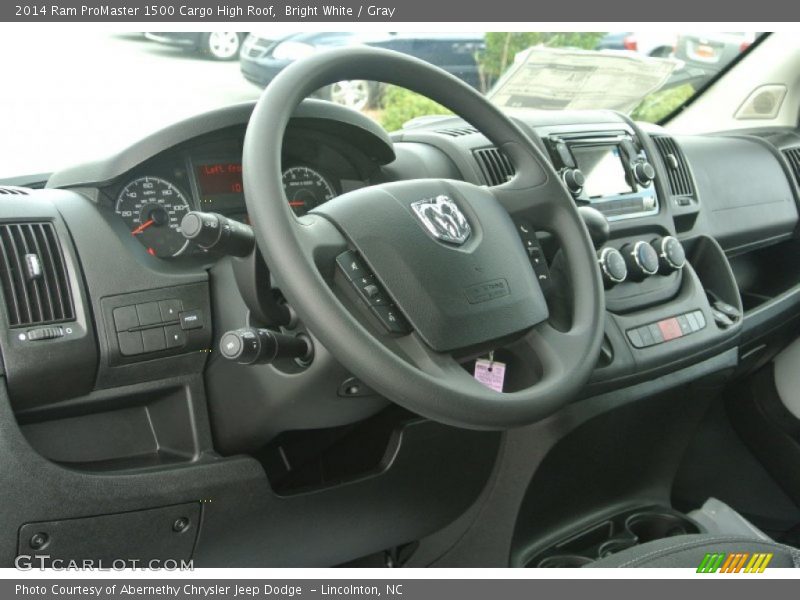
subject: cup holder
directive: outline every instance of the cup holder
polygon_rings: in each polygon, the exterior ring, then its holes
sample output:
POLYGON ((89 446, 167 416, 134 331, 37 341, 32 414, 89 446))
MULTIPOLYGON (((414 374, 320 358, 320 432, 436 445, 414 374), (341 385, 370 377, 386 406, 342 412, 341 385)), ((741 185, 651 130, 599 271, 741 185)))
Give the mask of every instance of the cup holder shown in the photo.
POLYGON ((598 550, 597 555, 598 558, 604 558, 613 554, 637 545, 637 540, 634 536, 625 538, 611 539, 601 545, 598 550))
POLYGON ((579 568, 595 561, 644 543, 680 535, 699 533, 700 529, 696 524, 682 514, 667 508, 652 507, 629 510, 594 524, 533 555, 529 560, 525 561, 526 567, 547 568, 579 568))
POLYGON ((579 568, 594 561, 593 559, 584 556, 576 555, 556 555, 544 559, 536 566, 539 568, 579 568))
POLYGON ((671 513, 659 512, 634 513, 627 519, 626 528, 631 534, 637 538, 639 544, 645 543, 656 540, 699 532, 699 528, 683 516, 671 513))

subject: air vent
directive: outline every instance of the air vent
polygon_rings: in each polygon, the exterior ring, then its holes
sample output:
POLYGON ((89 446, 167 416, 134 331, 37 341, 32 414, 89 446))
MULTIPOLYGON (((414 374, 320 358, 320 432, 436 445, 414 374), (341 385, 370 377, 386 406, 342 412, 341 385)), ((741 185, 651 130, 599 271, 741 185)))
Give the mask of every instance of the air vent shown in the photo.
POLYGON ((662 158, 667 170, 669 186, 673 196, 690 197, 694 197, 694 187, 689 169, 685 157, 683 153, 677 144, 671 137, 663 136, 653 136, 653 140, 662 158))
POLYGON ((490 185, 494 186, 504 184, 513 177, 515 173, 515 168, 507 156, 495 147, 490 147, 473 151, 485 180, 490 185))
POLYGON ((0 223, 0 277, 10 326, 15 327, 61 322, 75 319, 68 275, 55 230, 50 222, 0 223))
POLYGON ((799 187, 800 185, 800 147, 795 147, 782 150, 782 151, 790 166, 799 187))
POLYGON ((436 131, 437 133, 451 137, 460 137, 473 134, 478 133, 478 130, 473 127, 469 126, 463 127, 458 127, 442 129, 436 131))
POLYGON ((31 191, 27 188, 15 186, 0 186, 0 195, 28 195, 31 191))

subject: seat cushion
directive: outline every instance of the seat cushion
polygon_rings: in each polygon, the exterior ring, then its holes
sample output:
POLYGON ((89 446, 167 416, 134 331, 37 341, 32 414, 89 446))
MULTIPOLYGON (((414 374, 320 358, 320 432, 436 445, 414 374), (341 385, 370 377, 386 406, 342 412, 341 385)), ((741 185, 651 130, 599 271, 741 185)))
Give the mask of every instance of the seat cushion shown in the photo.
POLYGON ((800 568, 800 550, 773 542, 738 536, 719 536, 703 534, 671 537, 646 543, 620 552, 587 565, 590 568, 629 568, 638 567, 661 568, 698 568, 707 554, 718 553, 726 554, 733 553, 772 553, 773 556, 769 563, 769 568, 800 568))

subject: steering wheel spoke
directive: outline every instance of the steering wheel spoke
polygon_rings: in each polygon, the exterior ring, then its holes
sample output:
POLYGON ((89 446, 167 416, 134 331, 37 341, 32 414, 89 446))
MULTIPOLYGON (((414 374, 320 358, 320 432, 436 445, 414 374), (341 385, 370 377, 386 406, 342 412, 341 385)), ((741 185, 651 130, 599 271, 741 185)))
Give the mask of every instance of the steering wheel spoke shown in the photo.
POLYGON ((300 246, 305 254, 307 259, 315 264, 322 275, 328 280, 332 280, 337 257, 348 249, 347 241, 343 234, 337 229, 335 225, 325 218, 316 214, 309 214, 295 220, 294 227, 300 242, 300 246))

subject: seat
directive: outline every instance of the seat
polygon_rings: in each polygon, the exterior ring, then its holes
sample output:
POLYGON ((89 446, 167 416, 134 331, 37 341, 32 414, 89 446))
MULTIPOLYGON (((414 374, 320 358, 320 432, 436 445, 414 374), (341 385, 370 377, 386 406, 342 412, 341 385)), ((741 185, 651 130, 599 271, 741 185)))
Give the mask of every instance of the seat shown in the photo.
MULTIPOLYGON (((800 568, 800 550, 770 541, 756 539, 752 537, 697 534, 672 537, 649 542, 620 552, 586 565, 589 568, 698 568, 707 554, 753 553, 770 553, 774 555, 768 564, 769 568, 800 568)), ((743 569, 747 566, 749 559, 745 559, 743 569)), ((725 564, 722 560, 720 567, 725 564)))

